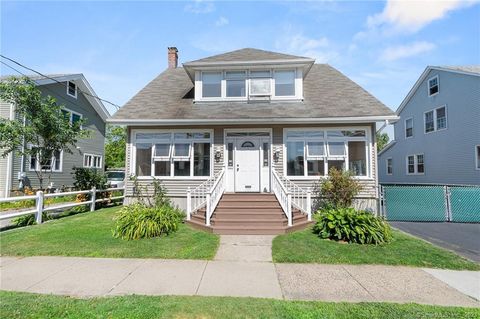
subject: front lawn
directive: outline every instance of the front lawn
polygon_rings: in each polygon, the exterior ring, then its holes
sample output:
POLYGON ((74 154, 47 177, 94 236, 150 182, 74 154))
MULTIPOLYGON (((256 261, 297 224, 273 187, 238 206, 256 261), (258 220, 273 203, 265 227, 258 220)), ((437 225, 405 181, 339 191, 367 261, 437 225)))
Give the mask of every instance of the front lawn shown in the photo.
POLYGON ((392 243, 382 246, 350 244, 321 239, 309 229, 275 237, 273 243, 272 252, 274 262, 287 263, 312 263, 335 264, 371 264, 400 265, 422 267, 452 269, 480 270, 480 265, 465 259, 453 253, 394 229, 392 243))
POLYGON ((177 232, 169 235, 156 238, 127 241, 121 239, 113 238, 112 231, 114 224, 113 218, 119 209, 118 207, 113 207, 50 221, 44 224, 15 229, 0 233, 0 251, 2 255, 28 256, 45 255, 68 256, 107 257, 142 258, 204 259, 213 259, 219 244, 219 237, 213 234, 195 230, 182 223, 177 232))
POLYGON ((84 299, 78 299, 59 296, 9 292, 0 292, 0 304, 3 318, 288 318, 375 319, 448 318, 478 318, 479 310, 472 308, 445 307, 410 304, 370 303, 337 303, 290 301, 250 298, 214 297, 143 296, 130 296, 84 299))

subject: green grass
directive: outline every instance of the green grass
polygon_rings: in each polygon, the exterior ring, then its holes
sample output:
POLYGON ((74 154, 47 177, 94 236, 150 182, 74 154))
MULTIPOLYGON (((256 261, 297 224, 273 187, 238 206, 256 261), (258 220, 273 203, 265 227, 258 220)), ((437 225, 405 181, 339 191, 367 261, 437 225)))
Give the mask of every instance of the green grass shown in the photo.
POLYGON ((113 207, 50 221, 44 224, 5 231, 0 234, 0 250, 2 255, 27 256, 43 255, 60 256, 114 257, 135 258, 161 258, 184 259, 213 259, 219 243, 219 237, 210 233, 194 230, 187 225, 181 224, 177 232, 169 235, 155 238, 128 241, 112 237, 112 231, 114 224, 113 219, 119 208, 113 207))
POLYGON ((480 309, 468 308, 432 306, 412 304, 372 303, 338 303, 287 301, 251 298, 213 297, 141 296, 130 296, 103 298, 80 299, 58 296, 8 292, 0 292, 0 304, 2 316, 6 318, 232 318, 295 318, 376 319, 451 318, 461 319, 476 318, 480 315, 480 309))
POLYGON ((451 269, 457 269, 480 270, 480 265, 463 258, 449 251, 437 247, 431 244, 399 231, 393 229, 393 239, 391 243, 382 246, 350 244, 321 239, 309 229, 279 236, 274 239, 272 251, 274 261, 284 263, 313 263, 336 264, 373 264, 396 265, 451 269))
MULTIPOLYGON (((10 202, 0 203, 0 211, 5 211, 15 209, 20 209, 34 207, 35 205, 35 200, 20 200, 22 201, 18 201, 10 202)), ((76 195, 67 195, 69 196, 54 197, 45 199, 44 202, 45 205, 57 204, 58 203, 71 202, 75 201, 76 197, 76 195)))

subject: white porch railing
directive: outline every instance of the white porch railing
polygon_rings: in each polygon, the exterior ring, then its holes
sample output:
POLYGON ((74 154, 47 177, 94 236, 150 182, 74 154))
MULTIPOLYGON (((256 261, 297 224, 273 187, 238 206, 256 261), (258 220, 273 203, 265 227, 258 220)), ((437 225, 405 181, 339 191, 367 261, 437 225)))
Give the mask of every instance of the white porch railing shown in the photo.
POLYGON ((298 209, 303 213, 307 215, 307 220, 311 222, 311 208, 312 210, 311 192, 304 189, 299 186, 284 176, 280 176, 274 169, 273 171, 273 180, 272 187, 275 194, 283 209, 289 220, 289 226, 291 226, 290 221, 291 223, 292 214, 291 212, 292 206, 298 209))
POLYGON ((288 226, 292 226, 292 197, 282 182, 282 180, 276 171, 272 169, 272 176, 273 174, 272 183, 272 189, 284 212, 287 218, 288 222, 288 226))
POLYGON ((192 190, 188 189, 187 192, 187 220, 191 220, 191 214, 204 206, 206 207, 206 213, 205 218, 207 226, 210 226, 210 220, 213 213, 219 201, 225 190, 226 185, 225 182, 225 171, 223 168, 221 172, 207 180, 192 190))
POLYGON ((51 193, 46 194, 42 191, 37 191, 36 195, 23 196, 3 198, 0 198, 0 203, 15 202, 35 199, 35 208, 27 210, 23 210, 16 212, 0 214, 0 220, 10 219, 26 215, 35 214, 35 219, 37 224, 41 224, 42 220, 43 212, 58 210, 62 210, 78 206, 86 205, 90 205, 90 211, 95 211, 95 203, 112 200, 121 199, 125 197, 125 188, 112 188, 101 190, 97 190, 95 187, 90 190, 74 191, 69 192, 51 193), (44 199, 47 198, 60 197, 72 195, 77 195, 79 194, 90 194, 90 200, 87 201, 73 202, 61 204, 53 204, 49 206, 44 206, 44 199), (113 192, 118 191, 122 192, 122 195, 97 199, 96 194, 100 192, 113 192))

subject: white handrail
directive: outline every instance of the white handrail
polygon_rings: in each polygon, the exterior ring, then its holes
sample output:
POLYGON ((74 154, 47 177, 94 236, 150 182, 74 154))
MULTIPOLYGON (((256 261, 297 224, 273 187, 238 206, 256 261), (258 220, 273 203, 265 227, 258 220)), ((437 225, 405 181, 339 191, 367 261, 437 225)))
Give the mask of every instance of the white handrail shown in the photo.
POLYGON ((187 192, 187 220, 191 220, 191 214, 206 205, 206 225, 209 226, 210 224, 210 218, 218 203, 225 189, 224 170, 223 168, 217 175, 213 176, 192 190, 188 189, 187 192))
POLYGON ((311 222, 311 210, 312 206, 311 197, 311 192, 304 189, 299 186, 287 178, 283 176, 280 177, 285 185, 286 189, 292 194, 292 204, 295 208, 299 209, 302 213, 307 214, 307 220, 311 222))
POLYGON ((274 193, 282 208, 282 209, 286 216, 288 221, 288 226, 292 226, 292 207, 291 202, 292 198, 290 193, 287 189, 283 184, 281 178, 275 170, 272 170, 272 176, 273 174, 272 183, 272 189, 274 193))

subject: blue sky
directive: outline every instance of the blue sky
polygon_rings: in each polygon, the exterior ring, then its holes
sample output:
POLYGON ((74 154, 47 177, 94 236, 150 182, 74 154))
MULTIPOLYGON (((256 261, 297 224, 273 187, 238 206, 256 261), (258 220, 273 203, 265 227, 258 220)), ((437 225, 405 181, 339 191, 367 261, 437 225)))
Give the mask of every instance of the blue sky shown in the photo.
MULTIPOLYGON (((415 1, 392 2, 369 1, 281 2, 266 1, 262 2, 162 2, 158 1, 140 2, 31 2, 1 1, 1 53, 44 73, 84 73, 99 96, 122 105, 151 80, 167 67, 167 46, 175 46, 179 48, 180 63, 244 47, 251 47, 313 57, 320 63, 329 63, 361 85, 394 111, 427 65, 461 65, 480 64, 480 6, 478 1, 415 1)), ((3 75, 13 72, 2 65, 0 70, 3 75)), ((107 105, 112 114, 116 109, 107 105)))

